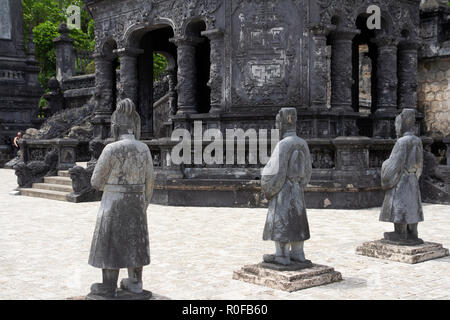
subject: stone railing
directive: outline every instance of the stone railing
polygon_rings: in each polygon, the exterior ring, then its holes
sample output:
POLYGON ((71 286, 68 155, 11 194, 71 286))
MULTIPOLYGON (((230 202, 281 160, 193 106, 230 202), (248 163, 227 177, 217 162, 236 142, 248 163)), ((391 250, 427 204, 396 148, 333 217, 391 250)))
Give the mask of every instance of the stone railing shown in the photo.
POLYGON ((25 164, 32 161, 43 161, 48 153, 55 149, 57 151, 58 161, 57 170, 67 170, 72 167, 81 159, 77 159, 77 149, 79 146, 79 141, 71 139, 63 139, 41 140, 31 140, 23 139, 20 141, 20 145, 22 152, 22 160, 25 164))

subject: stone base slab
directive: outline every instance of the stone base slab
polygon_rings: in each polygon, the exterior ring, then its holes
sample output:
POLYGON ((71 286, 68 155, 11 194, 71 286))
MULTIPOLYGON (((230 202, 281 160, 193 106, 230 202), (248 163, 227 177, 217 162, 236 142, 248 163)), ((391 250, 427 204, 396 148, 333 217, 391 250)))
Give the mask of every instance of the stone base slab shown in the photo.
POLYGON ((291 292, 312 287, 324 285, 342 280, 342 275, 330 267, 321 265, 313 264, 312 267, 296 271, 279 271, 266 268, 261 264, 243 266, 241 270, 233 272, 233 279, 243 281, 276 289, 291 292))
POLYGON ((398 245, 386 242, 382 240, 375 240, 377 241, 365 242, 355 250, 357 254, 372 257, 406 263, 413 264, 422 262, 447 256, 449 255, 449 250, 445 248, 441 244, 429 242, 419 245, 405 246, 407 245, 398 245))
POLYGON ((109 298, 98 295, 91 293, 90 293, 86 296, 86 300, 150 300, 152 297, 152 292, 145 290, 143 290, 143 292, 139 294, 135 294, 131 292, 126 290, 118 289, 117 294, 115 298, 109 298))

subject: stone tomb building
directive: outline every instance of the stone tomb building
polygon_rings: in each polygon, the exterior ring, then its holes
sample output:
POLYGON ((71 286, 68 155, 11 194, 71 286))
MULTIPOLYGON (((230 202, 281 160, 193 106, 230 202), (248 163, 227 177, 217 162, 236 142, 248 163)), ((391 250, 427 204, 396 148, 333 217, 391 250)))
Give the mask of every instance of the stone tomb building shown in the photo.
POLYGON ((34 55, 34 44, 31 40, 26 51, 25 46, 22 6, 22 2, 14 0, 0 0, 0 139, 0 165, 2 165, 12 157, 12 152, 11 147, 13 139, 20 130, 24 132, 28 128, 38 126, 40 121, 38 121, 38 103, 43 91, 38 82, 38 77, 39 67, 34 55))
POLYGON ((96 63, 97 104, 93 121, 96 138, 106 139, 109 133, 110 117, 119 98, 128 97, 135 102, 142 119, 142 138, 151 148, 158 174, 154 202, 173 205, 243 206, 264 206, 266 202, 261 195, 259 181, 261 164, 209 165, 203 164, 173 164, 169 154, 175 142, 169 140, 174 129, 185 128, 194 133, 194 121, 202 121, 203 129, 219 128, 225 136, 225 129, 274 129, 275 114, 283 107, 296 107, 298 112, 298 135, 307 140, 312 154, 314 173, 305 193, 308 207, 323 208, 358 208, 381 205, 384 193, 380 186, 380 166, 389 155, 395 139, 394 118, 404 108, 417 108, 417 80, 420 20, 419 0, 270 0, 266 1, 234 0, 107 0, 84 0, 95 21, 96 43, 95 59, 96 63), (169 94, 166 114, 153 114, 153 52, 162 53, 168 60, 169 94), (375 4, 381 9, 381 30, 369 30, 367 8, 375 4), (370 92, 360 92, 360 65, 370 65, 370 92), (120 81, 114 73, 120 60, 120 81), (162 125, 166 129, 156 131, 153 127, 162 125), (363 56, 367 63, 359 63, 363 56))

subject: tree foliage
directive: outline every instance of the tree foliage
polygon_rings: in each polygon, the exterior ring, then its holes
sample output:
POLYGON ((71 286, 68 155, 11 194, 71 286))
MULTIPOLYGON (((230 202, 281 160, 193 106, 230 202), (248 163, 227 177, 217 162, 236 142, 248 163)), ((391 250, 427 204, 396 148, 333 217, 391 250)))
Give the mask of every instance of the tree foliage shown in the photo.
MULTIPOLYGON (((56 75, 56 61, 55 48, 53 40, 59 36, 58 28, 60 23, 67 20, 66 9, 71 5, 76 5, 82 8, 81 13, 81 29, 74 28, 70 31, 70 35, 74 40, 74 45, 77 49, 93 51, 95 47, 94 34, 94 21, 86 10, 82 0, 22 0, 23 6, 24 27, 26 40, 28 38, 30 30, 32 30, 35 44, 36 44, 36 57, 39 62, 40 68, 39 81, 42 87, 47 89, 47 84, 50 78, 56 75)), ((154 54, 154 75, 155 79, 159 79, 164 72, 167 66, 167 61, 161 54, 154 54)), ((88 72, 94 72, 95 68, 94 62, 87 67, 88 72)))
POLYGON ((39 82, 43 88, 47 88, 47 84, 50 78, 56 75, 56 61, 55 48, 53 40, 59 36, 58 28, 60 23, 67 20, 66 8, 71 5, 76 5, 82 8, 81 13, 81 30, 75 28, 70 31, 70 35, 74 40, 74 46, 79 49, 86 50, 93 50, 95 46, 93 27, 93 20, 84 8, 83 0, 22 0, 23 5, 24 27, 26 39, 28 38, 30 29, 33 31, 33 36, 36 47, 36 57, 39 62, 40 67, 39 82))

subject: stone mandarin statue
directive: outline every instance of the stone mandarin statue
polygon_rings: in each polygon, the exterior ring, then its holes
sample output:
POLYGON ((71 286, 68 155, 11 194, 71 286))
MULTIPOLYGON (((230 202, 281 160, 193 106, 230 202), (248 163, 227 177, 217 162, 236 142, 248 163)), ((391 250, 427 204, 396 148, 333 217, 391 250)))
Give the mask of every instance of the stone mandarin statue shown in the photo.
POLYGON ((423 244, 422 240, 418 238, 417 224, 424 220, 421 202, 421 198, 418 181, 423 169, 423 148, 421 139, 414 135, 415 123, 415 111, 412 109, 403 109, 402 113, 396 117, 395 124, 398 139, 389 158, 383 163, 381 173, 381 179, 382 187, 386 192, 379 221, 389 222, 394 223, 395 231, 384 234, 384 239, 399 244, 423 244))
POLYGON ((280 130, 281 141, 276 146, 269 161, 262 172, 261 186, 264 193, 269 202, 269 209, 262 239, 275 241, 276 254, 272 255, 264 255, 264 262, 285 265, 291 264, 291 260, 298 262, 310 263, 305 257, 303 247, 304 241, 310 238, 304 194, 303 190, 310 180, 312 172, 311 158, 307 143, 296 135, 297 112, 295 108, 282 108, 276 118, 276 128, 280 130))
POLYGON ((111 132, 115 142, 106 146, 96 164, 91 181, 92 186, 98 190, 103 191, 103 195, 92 242, 89 260, 90 265, 102 269, 103 275, 103 282, 92 285, 90 294, 111 298, 117 297, 117 284, 120 268, 127 268, 129 277, 121 281, 121 289, 126 292, 138 295, 143 293, 142 276, 143 266, 150 264, 150 255, 147 216, 146 212, 152 196, 155 175, 150 151, 147 145, 139 141, 141 126, 140 118, 136 111, 133 102, 129 99, 124 99, 118 103, 117 109, 113 114, 111 120, 111 132))

